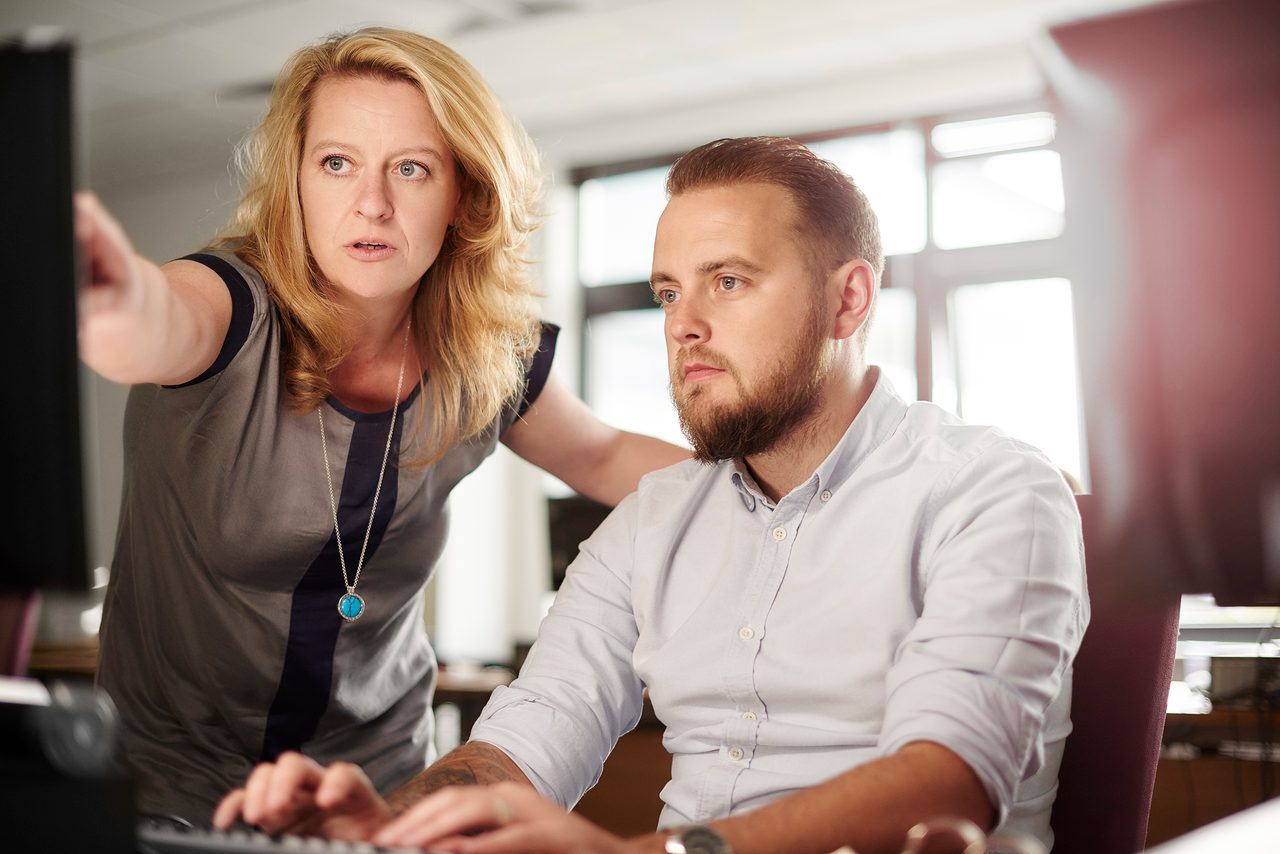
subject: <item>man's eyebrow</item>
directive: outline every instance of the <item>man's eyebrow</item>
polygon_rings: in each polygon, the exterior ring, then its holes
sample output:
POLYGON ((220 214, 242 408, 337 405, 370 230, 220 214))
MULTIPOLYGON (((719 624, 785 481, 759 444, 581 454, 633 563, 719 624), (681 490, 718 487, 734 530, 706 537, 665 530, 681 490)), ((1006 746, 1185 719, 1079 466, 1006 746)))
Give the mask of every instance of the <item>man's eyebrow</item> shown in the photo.
MULTIPOLYGON (((710 275, 724 269, 737 269, 749 274, 759 274, 764 272, 764 268, 739 255, 731 255, 726 257, 705 262, 698 266, 697 271, 698 275, 703 276, 710 275)), ((656 270, 650 278, 649 283, 652 290, 660 284, 678 284, 677 279, 670 274, 656 270)))
POLYGON ((731 255, 723 258, 705 262, 697 268, 699 274, 705 276, 726 268, 737 269, 750 274, 758 274, 764 271, 763 268, 741 256, 731 255))

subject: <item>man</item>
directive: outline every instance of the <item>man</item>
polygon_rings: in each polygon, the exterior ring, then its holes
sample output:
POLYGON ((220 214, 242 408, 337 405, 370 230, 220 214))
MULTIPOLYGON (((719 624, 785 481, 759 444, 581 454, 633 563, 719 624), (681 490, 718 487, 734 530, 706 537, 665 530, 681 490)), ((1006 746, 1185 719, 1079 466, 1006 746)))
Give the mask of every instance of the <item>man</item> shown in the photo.
POLYGON ((495 693, 469 741, 384 803, 351 765, 324 770, 296 754, 259 769, 220 808, 215 821, 226 826, 238 815, 273 831, 296 830, 457 851, 738 852, 898 851, 908 827, 939 814, 1030 832, 1051 843, 1048 821, 1068 721, 1070 665, 1087 621, 1079 522, 1070 492, 1055 468, 1039 452, 992 429, 966 426, 928 403, 905 404, 862 355, 883 262, 876 218, 850 179, 790 139, 753 138, 713 142, 682 157, 668 176, 669 203, 658 226, 651 286, 664 312, 673 397, 697 459, 649 475, 581 548, 518 680, 495 693), (563 810, 595 782, 612 744, 638 721, 646 686, 674 759, 659 833, 624 841, 563 810))

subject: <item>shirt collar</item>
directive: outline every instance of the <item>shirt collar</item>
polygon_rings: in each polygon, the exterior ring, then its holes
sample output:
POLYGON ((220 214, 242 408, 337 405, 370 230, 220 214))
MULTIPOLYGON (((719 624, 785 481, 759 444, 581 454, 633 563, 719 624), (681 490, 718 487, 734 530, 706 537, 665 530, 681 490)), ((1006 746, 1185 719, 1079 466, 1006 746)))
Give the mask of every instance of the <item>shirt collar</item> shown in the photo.
MULTIPOLYGON (((872 366, 867 370, 874 385, 871 394, 842 437, 810 478, 796 489, 801 489, 816 478, 816 489, 836 493, 862 462, 898 428, 906 414, 907 405, 878 366, 872 366)), ((763 493, 741 459, 736 459, 723 464, 733 485, 749 510, 754 510, 757 501, 772 509, 774 503, 763 493)))

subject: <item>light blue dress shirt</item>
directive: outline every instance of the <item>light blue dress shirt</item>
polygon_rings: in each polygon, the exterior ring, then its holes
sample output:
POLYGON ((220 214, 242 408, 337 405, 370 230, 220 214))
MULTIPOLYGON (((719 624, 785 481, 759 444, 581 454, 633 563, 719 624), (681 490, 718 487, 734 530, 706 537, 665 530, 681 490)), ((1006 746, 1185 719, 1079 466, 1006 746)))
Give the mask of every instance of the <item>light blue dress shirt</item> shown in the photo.
POLYGON ((637 724, 646 687, 673 757, 672 779, 663 790, 662 826, 705 821, 747 811, 924 739, 945 745, 965 760, 982 780, 1005 828, 1026 831, 1051 844, 1048 820, 1069 719, 1071 664, 1088 620, 1080 522, 1073 498, 1060 473, 1039 451, 992 428, 968 426, 930 403, 905 404, 881 374, 866 405, 814 475, 773 505, 739 463, 701 464, 691 461, 650 474, 581 547, 517 681, 496 691, 471 735, 508 753, 545 796, 569 807, 594 783, 617 738, 637 724))

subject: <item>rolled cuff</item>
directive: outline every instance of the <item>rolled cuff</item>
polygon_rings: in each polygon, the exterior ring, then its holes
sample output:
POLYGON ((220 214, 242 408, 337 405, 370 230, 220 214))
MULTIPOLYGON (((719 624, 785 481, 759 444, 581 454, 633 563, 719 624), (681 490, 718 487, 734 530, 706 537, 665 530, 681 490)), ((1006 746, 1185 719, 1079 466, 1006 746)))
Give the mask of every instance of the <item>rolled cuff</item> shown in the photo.
POLYGON ((1041 767, 1044 757, 1041 733, 1043 715, 994 678, 973 673, 959 672, 912 679, 898 686, 889 698, 879 748, 888 756, 913 741, 929 741, 943 745, 958 755, 977 774, 996 812, 996 826, 1004 822, 1013 803, 1020 781, 1034 774, 1041 767))

